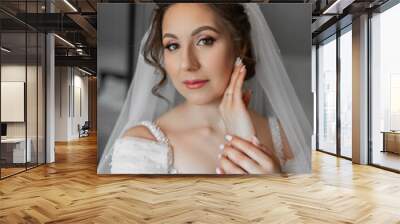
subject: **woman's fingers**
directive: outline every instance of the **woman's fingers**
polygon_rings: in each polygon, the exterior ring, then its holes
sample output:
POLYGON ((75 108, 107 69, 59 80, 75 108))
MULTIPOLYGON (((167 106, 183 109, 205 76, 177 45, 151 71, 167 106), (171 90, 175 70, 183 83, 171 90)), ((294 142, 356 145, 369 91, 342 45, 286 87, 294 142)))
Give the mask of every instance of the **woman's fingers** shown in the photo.
POLYGON ((229 143, 231 146, 239 150, 245 154, 247 156, 252 159, 256 162, 262 167, 269 172, 273 172, 275 171, 277 167, 276 166, 278 165, 276 157, 273 152, 269 149, 265 147, 262 149, 249 142, 235 136, 230 136, 232 137, 229 143))
POLYGON ((257 173, 261 173, 261 168, 258 163, 253 160, 246 155, 242 152, 230 146, 226 146, 223 151, 222 155, 226 156, 227 158, 238 166, 242 169, 248 173, 252 173, 253 174, 257 173))
POLYGON ((234 88, 234 94, 233 94, 236 99, 240 101, 242 100, 242 88, 246 74, 246 66, 244 65, 242 65, 239 71, 239 73, 236 79, 236 80, 234 88))
POLYGON ((236 96, 235 90, 235 86, 239 77, 240 69, 243 65, 240 58, 238 57, 235 62, 234 68, 228 86, 225 91, 220 105, 220 110, 223 111, 224 111, 232 105, 232 101, 235 94, 236 96))
POLYGON ((230 82, 225 92, 226 96, 233 96, 235 90, 235 86, 240 70, 240 69, 242 66, 242 62, 240 58, 238 57, 235 62, 234 68, 233 72, 231 76, 230 82))
POLYGON ((233 162, 227 158, 228 157, 222 155, 220 159, 220 169, 222 169, 225 175, 226 174, 246 174, 247 172, 245 171, 233 162))

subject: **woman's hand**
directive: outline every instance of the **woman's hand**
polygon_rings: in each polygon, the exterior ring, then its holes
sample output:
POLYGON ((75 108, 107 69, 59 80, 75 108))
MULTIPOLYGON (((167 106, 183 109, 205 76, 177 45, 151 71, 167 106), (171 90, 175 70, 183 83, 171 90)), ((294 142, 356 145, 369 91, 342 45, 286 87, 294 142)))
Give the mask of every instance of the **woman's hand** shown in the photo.
POLYGON ((229 134, 238 136, 247 140, 251 140, 251 137, 257 135, 249 113, 247 109, 247 104, 249 100, 249 94, 243 96, 242 89, 243 84, 246 74, 246 70, 245 65, 242 64, 240 58, 238 58, 235 63, 235 67, 232 74, 229 84, 225 92, 219 108, 227 133, 229 134))
POLYGON ((219 157, 219 165, 216 171, 219 174, 265 174, 280 173, 280 167, 279 162, 272 150, 264 146, 258 145, 242 139, 238 137, 234 136, 227 135, 226 138, 228 142, 221 147, 222 151, 219 157))

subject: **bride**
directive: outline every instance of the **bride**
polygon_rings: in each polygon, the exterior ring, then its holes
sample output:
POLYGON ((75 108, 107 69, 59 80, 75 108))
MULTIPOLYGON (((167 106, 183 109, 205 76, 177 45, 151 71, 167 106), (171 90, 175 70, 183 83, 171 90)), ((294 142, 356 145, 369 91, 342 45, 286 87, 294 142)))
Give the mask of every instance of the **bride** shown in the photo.
POLYGON ((177 3, 173 4, 161 4, 156 8, 150 29, 143 38, 141 47, 143 54, 139 56, 135 74, 125 103, 120 116, 100 161, 98 169, 98 174, 169 174, 173 173, 186 174, 270 174, 284 172, 308 172, 310 167, 310 147, 306 138, 311 136, 311 129, 306 117, 284 67, 272 34, 258 6, 254 3, 242 4, 222 4, 177 3))

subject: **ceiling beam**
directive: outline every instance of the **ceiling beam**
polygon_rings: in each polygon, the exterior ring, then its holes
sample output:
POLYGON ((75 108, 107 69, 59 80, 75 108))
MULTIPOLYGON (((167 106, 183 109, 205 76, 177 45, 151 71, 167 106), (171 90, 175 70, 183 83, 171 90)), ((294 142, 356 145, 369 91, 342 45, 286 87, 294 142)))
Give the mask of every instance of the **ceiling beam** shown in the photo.
POLYGON ((79 14, 68 14, 67 16, 83 29, 86 33, 92 39, 96 39, 97 34, 97 30, 88 22, 86 18, 79 14))
POLYGON ((96 70, 97 62, 96 58, 95 57, 87 56, 55 56, 55 65, 58 66, 80 66, 87 67, 94 71, 96 70))
POLYGON ((345 9, 354 2, 356 1, 354 0, 336 0, 329 5, 323 10, 322 14, 328 15, 331 14, 342 14, 344 10, 345 9))

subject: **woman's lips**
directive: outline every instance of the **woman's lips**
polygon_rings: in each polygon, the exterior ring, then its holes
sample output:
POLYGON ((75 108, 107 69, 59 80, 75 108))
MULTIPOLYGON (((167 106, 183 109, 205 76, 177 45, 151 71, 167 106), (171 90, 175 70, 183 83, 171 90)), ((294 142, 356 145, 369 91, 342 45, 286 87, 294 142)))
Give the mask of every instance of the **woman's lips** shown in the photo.
POLYGON ((202 87, 210 80, 186 80, 182 82, 186 85, 187 88, 192 89, 197 89, 202 87))

